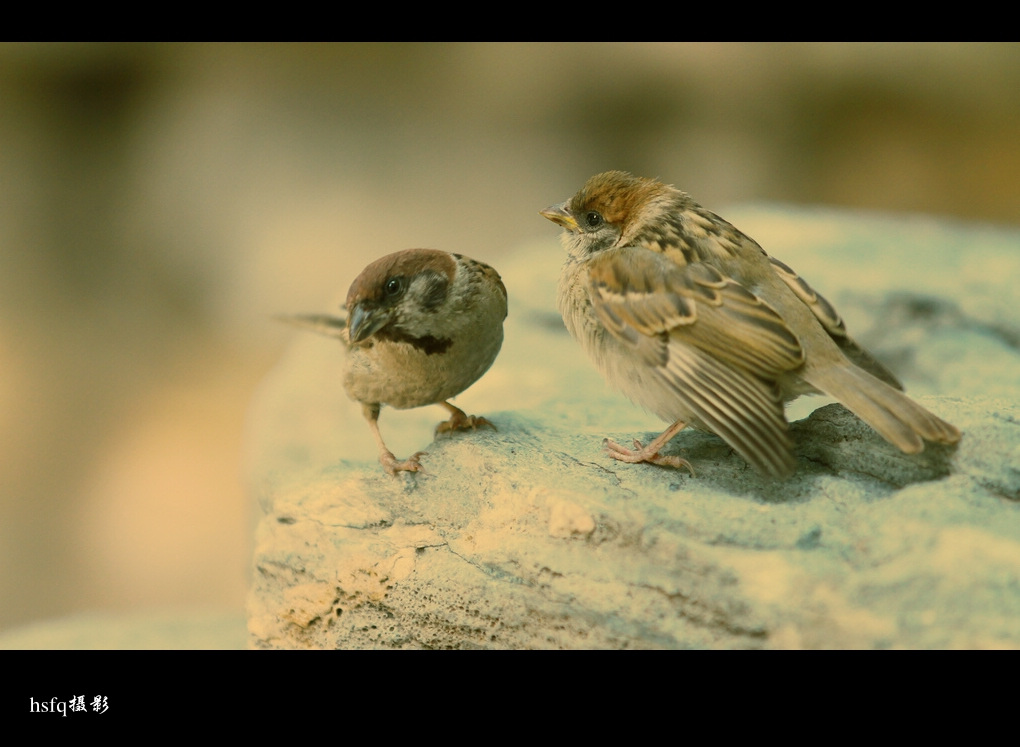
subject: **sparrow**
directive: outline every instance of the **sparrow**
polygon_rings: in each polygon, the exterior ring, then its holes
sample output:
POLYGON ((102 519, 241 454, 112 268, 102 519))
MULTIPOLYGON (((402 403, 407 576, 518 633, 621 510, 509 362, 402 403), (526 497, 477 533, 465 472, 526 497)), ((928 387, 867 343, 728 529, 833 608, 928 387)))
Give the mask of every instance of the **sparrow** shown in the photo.
POLYGON ((755 241, 672 185, 618 171, 593 175, 571 199, 539 212, 564 228, 562 242, 567 254, 558 285, 558 306, 566 326, 611 386, 671 425, 645 447, 636 439, 632 450, 605 439, 610 457, 629 463, 645 462, 694 470, 686 459, 660 454, 667 442, 688 425, 717 434, 763 475, 781 478, 791 474, 796 464, 783 405, 803 394, 823 392, 835 398, 905 454, 922 452, 926 441, 953 445, 962 437, 959 430, 908 398, 894 375, 849 337, 844 322, 833 306, 784 263, 768 255, 755 241))
POLYGON ((384 256, 369 264, 351 284, 344 306, 347 316, 311 315, 280 316, 281 320, 342 340, 347 349, 342 383, 348 396, 360 405, 379 450, 379 460, 387 473, 422 471, 419 459, 426 452, 417 452, 405 460, 398 460, 385 444, 377 422, 383 405, 402 410, 435 404, 447 409, 451 417, 436 427, 435 434, 495 425, 484 418, 466 414, 448 401, 468 388, 491 367, 503 343, 503 322, 508 313, 507 291, 496 269, 463 255, 432 249, 409 249, 384 256))

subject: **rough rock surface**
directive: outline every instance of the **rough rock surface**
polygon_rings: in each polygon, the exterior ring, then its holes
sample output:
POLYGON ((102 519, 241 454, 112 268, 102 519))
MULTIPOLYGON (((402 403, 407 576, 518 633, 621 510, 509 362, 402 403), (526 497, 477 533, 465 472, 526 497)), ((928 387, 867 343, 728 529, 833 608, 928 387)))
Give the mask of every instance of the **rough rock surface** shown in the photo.
POLYGON ((499 428, 455 435, 429 444, 432 428, 445 414, 440 408, 383 412, 380 427, 398 457, 425 447, 425 474, 390 477, 381 470, 359 408, 345 398, 339 384, 340 346, 326 338, 299 337, 252 407, 248 475, 260 508, 248 611, 252 648, 1020 648, 1020 319, 1015 278, 1020 277, 1020 234, 990 228, 945 224, 933 220, 769 208, 749 208, 723 213, 837 304, 854 336, 899 373, 913 397, 966 432, 958 449, 931 447, 915 458, 897 452, 840 405, 805 397, 790 408, 800 467, 786 482, 762 479, 715 436, 685 430, 667 449, 692 461, 697 473, 613 462, 602 450, 602 439, 648 439, 666 426, 607 388, 564 330, 555 309, 555 285, 563 255, 555 236, 496 263, 512 296, 505 348, 491 371, 456 401, 464 410, 490 418, 499 428))

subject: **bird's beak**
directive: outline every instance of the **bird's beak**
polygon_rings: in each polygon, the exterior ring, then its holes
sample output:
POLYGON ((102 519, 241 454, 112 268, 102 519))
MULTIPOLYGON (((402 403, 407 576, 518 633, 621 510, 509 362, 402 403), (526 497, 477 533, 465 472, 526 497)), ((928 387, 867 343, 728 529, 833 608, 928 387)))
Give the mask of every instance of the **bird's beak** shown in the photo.
POLYGON ((569 230, 575 232, 580 230, 576 220, 567 208, 569 202, 564 202, 539 211, 540 215, 569 230))
POLYGON ((373 334, 387 324, 390 320, 390 314, 387 309, 361 303, 354 305, 348 317, 349 338, 351 343, 357 343, 373 334))

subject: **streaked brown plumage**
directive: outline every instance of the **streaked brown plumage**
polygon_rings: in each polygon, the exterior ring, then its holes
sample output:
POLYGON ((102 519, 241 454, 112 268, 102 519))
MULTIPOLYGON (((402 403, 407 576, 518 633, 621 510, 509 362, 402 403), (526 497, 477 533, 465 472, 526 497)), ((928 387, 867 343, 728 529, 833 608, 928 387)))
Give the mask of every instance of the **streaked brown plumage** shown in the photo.
POLYGON ((824 392, 841 402, 903 452, 918 453, 925 442, 956 443, 961 432, 905 396, 897 379, 849 337, 836 310, 785 264, 768 256, 756 242, 673 186, 613 170, 593 177, 569 200, 540 212, 566 229, 561 237, 568 256, 560 278, 558 304, 567 327, 609 382, 636 403, 673 424, 646 447, 636 441, 634 451, 607 440, 610 455, 623 461, 691 467, 686 460, 658 453, 687 424, 716 433, 762 473, 780 478, 791 473, 795 463, 783 405, 801 394, 824 392))
POLYGON ((397 460, 385 445, 377 424, 382 404, 403 410, 438 403, 452 414, 436 427, 436 434, 482 426, 495 427, 483 417, 469 416, 448 401, 472 385, 491 367, 502 345, 504 320, 507 314, 507 292, 498 273, 490 266, 465 256, 432 249, 409 249, 384 256, 368 265, 351 285, 346 301, 347 318, 318 315, 288 316, 280 319, 342 340, 348 348, 343 383, 347 396, 360 403, 379 450, 381 464, 388 473, 421 471, 420 451, 405 460, 397 460))

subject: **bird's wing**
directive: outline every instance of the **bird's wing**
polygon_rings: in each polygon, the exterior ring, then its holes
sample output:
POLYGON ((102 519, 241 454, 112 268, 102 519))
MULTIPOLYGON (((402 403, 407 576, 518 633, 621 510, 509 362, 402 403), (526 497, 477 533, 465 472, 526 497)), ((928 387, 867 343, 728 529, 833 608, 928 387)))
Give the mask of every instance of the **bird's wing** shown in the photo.
POLYGON ((589 264, 589 290, 596 313, 612 334, 624 342, 656 352, 647 361, 661 365, 667 363, 664 335, 688 346, 693 346, 745 373, 768 381, 803 364, 804 354, 797 337, 774 309, 735 280, 724 276, 712 266, 702 263, 679 266, 656 251, 630 247, 604 252, 589 264), (658 339, 655 347, 642 343, 646 339, 658 339))
POLYGON ((807 306, 847 357, 856 364, 881 380, 897 389, 902 390, 903 386, 896 377, 888 369, 854 341, 848 334, 843 320, 832 305, 791 268, 784 263, 770 256, 769 259, 776 273, 802 302, 807 306))
POLYGON ((589 291, 596 314, 614 337, 631 348, 666 382, 681 404, 680 410, 693 414, 700 424, 715 432, 757 467, 770 474, 785 475, 792 469, 791 447, 777 378, 803 364, 804 353, 796 336, 775 310, 747 289, 704 262, 680 266, 656 251, 630 247, 603 252, 589 264, 589 291))

